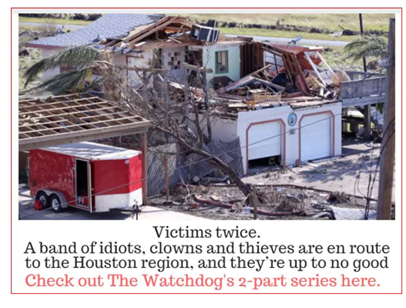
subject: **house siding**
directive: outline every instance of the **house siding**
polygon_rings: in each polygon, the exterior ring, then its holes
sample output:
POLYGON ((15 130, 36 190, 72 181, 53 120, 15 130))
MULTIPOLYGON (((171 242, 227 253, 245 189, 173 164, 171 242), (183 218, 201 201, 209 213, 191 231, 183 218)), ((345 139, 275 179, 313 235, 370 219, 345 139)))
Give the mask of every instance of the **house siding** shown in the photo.
POLYGON ((203 66, 213 69, 213 73, 208 73, 207 76, 208 82, 215 77, 226 76, 235 81, 241 78, 240 73, 240 46, 237 44, 230 45, 218 44, 219 45, 214 45, 203 48, 203 66), (228 73, 220 73, 216 74, 216 51, 228 51, 228 73))

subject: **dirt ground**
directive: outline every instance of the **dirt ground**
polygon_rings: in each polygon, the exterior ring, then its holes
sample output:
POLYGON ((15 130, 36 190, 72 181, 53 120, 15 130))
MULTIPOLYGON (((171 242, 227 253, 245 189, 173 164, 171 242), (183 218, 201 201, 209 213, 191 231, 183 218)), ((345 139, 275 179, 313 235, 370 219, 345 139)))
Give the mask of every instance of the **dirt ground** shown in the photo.
MULTIPOLYGON (((376 178, 373 187, 371 197, 378 198, 379 176, 379 166, 377 166, 380 144, 373 144, 370 142, 366 142, 361 139, 343 139, 342 153, 342 157, 328 159, 312 162, 305 165, 284 170, 277 169, 273 171, 267 172, 267 170, 256 170, 257 174, 244 178, 245 182, 253 184, 293 184, 327 190, 344 192, 348 194, 363 196, 367 194, 370 173, 374 176, 376 172, 376 178)), ((393 183, 393 201, 395 201, 395 183, 393 183)))
MULTIPOLYGON (((343 157, 312 162, 304 166, 285 169, 265 167, 249 170, 255 174, 242 179, 246 182, 257 185, 260 204, 258 209, 268 213, 268 215, 258 214, 258 220, 315 220, 338 219, 338 209, 345 211, 344 219, 358 219, 363 216, 366 203, 365 199, 353 197, 354 194, 360 196, 365 195, 367 191, 369 174, 377 174, 376 180, 373 186, 372 198, 377 198, 379 181, 379 168, 376 169, 379 150, 379 144, 375 145, 358 140, 343 140, 343 157), (333 191, 332 200, 330 193, 325 191, 333 191), (292 187, 294 185, 306 188, 292 187)), ((150 198, 150 205, 144 209, 141 219, 169 219, 173 220, 198 219, 227 220, 253 220, 253 214, 243 204, 245 198, 238 188, 222 184, 208 186, 198 185, 178 186, 171 190, 168 203, 164 196, 150 198), (228 204, 232 209, 197 201, 194 196, 204 199, 228 204)), ((86 220, 135 220, 134 215, 116 212, 93 214, 77 209, 70 208, 61 213, 55 214, 52 210, 38 211, 33 210, 33 200, 25 186, 21 184, 19 198, 19 209, 20 219, 25 220, 39 219, 86 220)), ((371 200, 371 211, 376 213, 376 202, 371 200)))
MULTIPOLYGON (((300 189, 289 187, 278 186, 270 187, 263 186, 257 188, 257 192, 260 202, 258 209, 268 213, 268 214, 259 214, 257 219, 264 220, 275 219, 292 220, 305 219, 309 220, 330 219, 334 219, 334 215, 329 207, 333 205, 337 207, 363 210, 366 204, 365 200, 352 197, 346 194, 342 194, 332 195, 334 201, 329 200, 330 194, 325 192, 316 191, 307 189, 300 189)), ((186 187, 181 186, 171 190, 172 199, 165 205, 165 197, 158 197, 151 199, 151 203, 160 208, 190 214, 195 216, 218 220, 249 220, 253 219, 252 209, 250 212, 244 212, 244 209, 238 210, 245 198, 241 192, 237 187, 225 185, 207 186, 188 186, 186 187), (193 196, 198 196, 199 199, 212 200, 223 203, 233 205, 235 209, 224 208, 196 200, 193 196), (185 196, 189 196, 186 201, 185 196)), ((376 203, 372 203, 372 208, 376 207, 376 203)))
MULTIPOLYGON (((33 198, 30 194, 28 189, 25 184, 19 186, 19 219, 22 220, 125 220, 137 223, 137 218, 134 213, 129 213, 114 211, 102 213, 91 213, 76 208, 70 207, 57 214, 50 208, 39 211, 34 210, 33 198)), ((171 220, 192 220, 203 219, 194 216, 155 207, 147 206, 142 208, 142 212, 138 218, 138 220, 160 220, 164 221, 171 220)))
MULTIPOLYGON (((290 213, 286 216, 259 215, 258 219, 335 219, 333 209, 339 209, 348 210, 349 214, 357 219, 365 214, 366 199, 354 197, 354 195, 361 197, 367 195, 369 176, 376 176, 372 191, 371 198, 377 199, 378 195, 379 175, 378 157, 380 144, 375 144, 358 139, 352 138, 343 140, 342 157, 338 157, 312 162, 302 166, 284 169, 277 167, 264 167, 249 171, 255 174, 242 179, 247 183, 259 185, 258 196, 263 199, 258 209, 273 213, 290 213), (286 184, 307 187, 303 189, 285 186, 286 184), (334 192, 332 201, 329 193, 322 190, 334 192)), ((253 219, 253 214, 196 201, 192 196, 196 195, 208 200, 216 200, 223 203, 231 204, 238 208, 245 196, 235 187, 228 187, 224 185, 217 186, 196 186, 178 187, 171 191, 170 200, 165 206, 165 197, 152 198, 151 202, 160 208, 189 214, 210 219, 225 220, 246 220, 253 219), (186 201, 185 196, 189 196, 186 201)), ((371 201, 370 206, 372 212, 376 213, 376 201, 371 201)), ((395 200, 395 184, 393 190, 393 200, 395 200)))

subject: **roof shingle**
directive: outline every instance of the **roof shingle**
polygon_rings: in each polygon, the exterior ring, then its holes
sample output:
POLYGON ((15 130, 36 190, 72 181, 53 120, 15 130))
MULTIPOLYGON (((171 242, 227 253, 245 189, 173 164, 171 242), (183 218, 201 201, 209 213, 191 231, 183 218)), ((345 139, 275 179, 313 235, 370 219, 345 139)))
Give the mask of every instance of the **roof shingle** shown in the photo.
POLYGON ((30 47, 44 46, 67 47, 89 45, 102 38, 121 38, 127 36, 130 31, 137 27, 145 25, 151 24, 162 18, 164 15, 127 14, 126 14, 108 14, 101 17, 89 25, 73 32, 58 35, 29 42, 30 47))

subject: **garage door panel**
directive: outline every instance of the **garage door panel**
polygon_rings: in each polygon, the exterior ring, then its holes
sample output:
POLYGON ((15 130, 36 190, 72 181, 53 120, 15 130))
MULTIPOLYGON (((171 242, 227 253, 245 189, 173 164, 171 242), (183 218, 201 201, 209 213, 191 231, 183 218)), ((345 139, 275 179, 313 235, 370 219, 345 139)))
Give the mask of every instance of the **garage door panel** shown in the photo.
POLYGON ((248 133, 249 160, 252 160, 266 157, 275 156, 281 155, 281 126, 279 122, 270 122, 272 123, 257 124, 250 127, 248 133))
POLYGON ((304 118, 301 122, 301 161, 307 161, 322 158, 328 157, 332 155, 332 120, 330 114, 319 114, 321 115, 308 116, 304 118))

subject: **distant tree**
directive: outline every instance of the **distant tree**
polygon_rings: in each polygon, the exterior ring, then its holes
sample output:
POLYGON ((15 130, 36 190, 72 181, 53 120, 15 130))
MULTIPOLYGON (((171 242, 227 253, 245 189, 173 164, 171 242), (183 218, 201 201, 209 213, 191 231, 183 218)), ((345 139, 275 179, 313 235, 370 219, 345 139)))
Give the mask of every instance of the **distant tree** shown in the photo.
POLYGON ((365 37, 360 37, 347 44, 344 48, 344 52, 347 56, 355 61, 359 61, 364 57, 375 57, 384 58, 387 54, 387 43, 383 37, 377 36, 367 36, 365 37))

